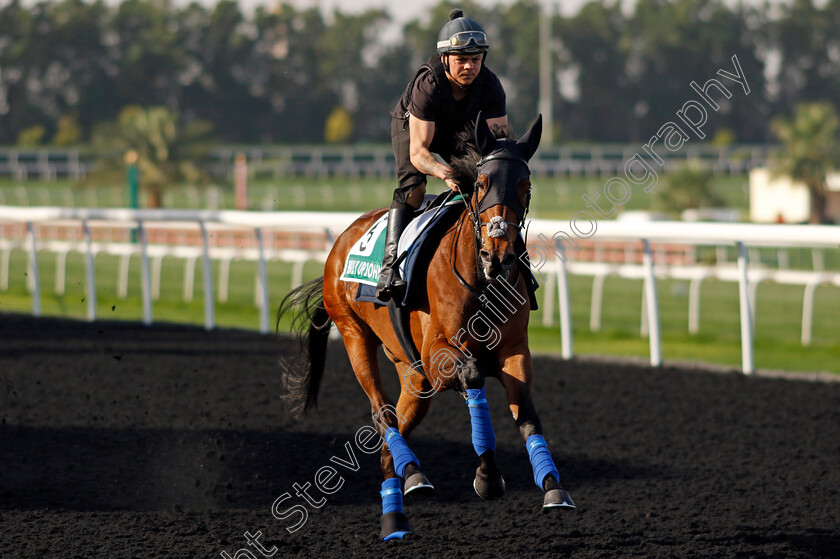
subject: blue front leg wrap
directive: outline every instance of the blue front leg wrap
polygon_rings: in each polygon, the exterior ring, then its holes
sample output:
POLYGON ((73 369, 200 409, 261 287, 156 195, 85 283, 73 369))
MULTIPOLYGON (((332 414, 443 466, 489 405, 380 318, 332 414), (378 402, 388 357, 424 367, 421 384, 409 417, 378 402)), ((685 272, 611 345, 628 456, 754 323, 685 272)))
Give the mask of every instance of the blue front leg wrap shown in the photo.
POLYGON ((413 463, 420 467, 419 461, 415 455, 410 449, 401 434, 394 428, 390 426, 385 433, 385 440, 387 444, 394 461, 394 465, 396 472, 400 478, 404 478, 405 469, 408 464, 413 463))
POLYGON ((480 389, 467 389, 468 396, 467 401, 469 408, 471 420, 472 438, 472 442, 477 455, 480 456, 488 450, 495 450, 496 445, 496 441, 490 417, 488 401, 487 403, 484 386, 480 389))
POLYGON ((532 466, 534 474, 534 481, 538 488, 543 489, 542 483, 547 475, 552 475, 559 483, 559 473, 554 463, 552 456, 542 435, 530 435, 526 441, 526 446, 532 466))
POLYGON ((401 483, 399 478, 390 478, 383 482, 381 491, 383 515, 393 512, 403 513, 403 501, 401 487, 401 483))

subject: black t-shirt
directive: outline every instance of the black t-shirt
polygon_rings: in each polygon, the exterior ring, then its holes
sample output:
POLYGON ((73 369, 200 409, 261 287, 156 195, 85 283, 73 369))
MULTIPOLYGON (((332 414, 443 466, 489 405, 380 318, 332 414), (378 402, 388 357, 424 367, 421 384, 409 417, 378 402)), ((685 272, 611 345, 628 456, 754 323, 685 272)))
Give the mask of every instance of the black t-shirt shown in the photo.
POLYGON ((497 76, 485 66, 468 89, 465 98, 456 102, 452 95, 452 87, 445 75, 439 57, 432 56, 417 72, 391 113, 396 118, 406 118, 407 112, 421 120, 435 123, 435 134, 429 150, 446 157, 452 152, 456 133, 475 121, 480 111, 486 119, 500 118, 506 115, 506 94, 497 76))
MULTIPOLYGON (((416 78, 410 97, 410 101, 406 107, 405 103, 409 100, 404 95, 398 107, 397 114, 403 115, 408 112, 416 118, 424 121, 437 122, 441 97, 432 72, 425 70, 416 78)), ((481 110, 485 118, 489 119, 502 117, 506 115, 506 94, 497 76, 488 69, 482 68, 485 73, 481 104, 481 110)), ((460 111, 465 111, 469 105, 474 88, 470 87, 466 96, 463 100, 455 101, 456 109, 460 111)), ((477 113, 469 116, 471 121, 477 117, 477 113)), ((451 87, 448 81, 443 87, 451 87)))

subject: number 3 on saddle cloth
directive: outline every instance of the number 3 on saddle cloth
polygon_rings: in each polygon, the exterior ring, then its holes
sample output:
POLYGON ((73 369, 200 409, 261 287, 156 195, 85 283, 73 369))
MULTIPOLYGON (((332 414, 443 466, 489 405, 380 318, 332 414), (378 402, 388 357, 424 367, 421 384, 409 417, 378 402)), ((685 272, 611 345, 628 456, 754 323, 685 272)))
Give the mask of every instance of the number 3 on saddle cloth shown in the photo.
MULTIPOLYGON (((443 233, 454 224, 463 209, 462 197, 450 191, 436 196, 427 194, 421 206, 401 237, 399 243, 400 273, 407 285, 403 300, 396 302, 403 307, 410 307, 423 294, 427 267, 443 233)), ((387 304, 376 298, 375 293, 384 252, 387 211, 370 228, 349 251, 340 280, 359 283, 356 300, 383 305, 387 304)), ((520 259, 520 268, 526 281, 532 310, 537 310, 535 291, 539 286, 529 267, 520 259)), ((518 258, 525 250, 525 244, 520 234, 515 245, 515 251, 518 258)))

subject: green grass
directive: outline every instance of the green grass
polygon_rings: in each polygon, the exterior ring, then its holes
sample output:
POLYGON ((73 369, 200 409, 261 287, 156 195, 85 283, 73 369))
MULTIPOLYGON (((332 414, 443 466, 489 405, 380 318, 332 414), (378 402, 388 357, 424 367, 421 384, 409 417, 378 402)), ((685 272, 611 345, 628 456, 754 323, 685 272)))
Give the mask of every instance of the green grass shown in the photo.
MULTIPOLYGON (((816 292, 812 347, 804 347, 799 344, 803 287, 766 284, 759 287, 755 331, 755 359, 757 369, 840 372, 840 345, 837 340, 840 322, 840 287, 822 285, 816 292)), ((741 357, 737 285, 709 280, 703 284, 699 335, 688 335, 688 307, 687 282, 658 281, 663 357, 665 361, 697 361, 740 367, 741 357)), ((649 341, 640 335, 642 281, 609 278, 605 285, 601 332, 589 332, 591 278, 571 276, 570 283, 575 355, 649 356, 649 341)), ((204 325, 202 264, 197 262, 192 302, 183 302, 184 261, 165 258, 162 268, 161 296, 154 304, 154 321, 204 325)), ((43 315, 82 319, 86 318, 83 257, 77 254, 68 255, 66 293, 55 295, 55 256, 43 252, 39 257, 43 315)), ((127 299, 117 297, 118 258, 102 254, 96 258, 98 318, 134 321, 142 319, 138 259, 132 259, 127 299)), ((228 302, 216 305, 217 326, 258 330, 259 313, 254 301, 256 263, 236 261, 232 264, 228 302)), ((19 249, 11 253, 9 289, 0 293, 0 312, 32 313, 32 298, 26 289, 26 254, 19 249)), ((531 316, 530 336, 532 351, 540 353, 560 353, 560 327, 542 327, 542 309, 531 316)), ((268 266, 273 328, 273 313, 290 286, 292 272, 287 264, 272 261, 268 266)), ((322 274, 322 265, 312 262, 304 268, 304 281, 322 274)), ((214 281, 218 276, 218 263, 214 262, 214 281)), ((287 331, 289 325, 285 321, 280 328, 287 331)), ((538 293, 542 304, 542 288, 538 293)))
MULTIPOLYGON (((394 179, 320 179, 290 178, 286 179, 259 179, 250 181, 248 189, 248 209, 270 211, 364 211, 389 204, 396 184, 394 179)), ((19 182, 0 179, 0 204, 13 205, 54 205, 84 207, 120 207, 127 203, 125 185, 93 186, 85 183, 75 184, 70 180, 47 183, 37 181, 19 182)), ((530 217, 549 219, 568 219, 580 210, 587 210, 581 195, 599 193, 608 177, 538 177, 534 177, 530 217)), ((230 209, 236 207, 232 184, 223 184, 208 190, 184 186, 169 191, 163 199, 167 208, 230 209)), ((745 210, 748 206, 748 177, 744 175, 731 176, 716 176, 713 180, 713 190, 724 198, 730 207, 745 210)), ((651 207, 652 196, 637 188, 623 208, 627 210, 645 210, 651 207)), ((430 179, 427 192, 434 193, 444 191, 443 181, 430 179)), ((141 206, 145 199, 141 192, 141 206)))

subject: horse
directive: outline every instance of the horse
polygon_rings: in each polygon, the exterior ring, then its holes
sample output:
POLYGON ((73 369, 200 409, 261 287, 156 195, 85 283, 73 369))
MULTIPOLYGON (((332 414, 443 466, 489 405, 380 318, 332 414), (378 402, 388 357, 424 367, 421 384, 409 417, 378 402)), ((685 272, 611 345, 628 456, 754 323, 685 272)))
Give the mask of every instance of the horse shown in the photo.
POLYGON ((460 186, 464 208, 445 233, 427 265, 424 296, 408 312, 407 332, 421 359, 412 361, 411 351, 399 340, 386 305, 356 301, 357 284, 340 279, 349 250, 387 209, 379 209, 361 215, 336 240, 327 259, 322 277, 299 286, 285 297, 277 311, 277 326, 282 316, 294 308, 293 321, 302 344, 303 367, 287 367, 282 374, 287 398, 305 414, 315 405, 324 369, 330 328, 333 323, 342 337, 354 372, 371 405, 372 416, 383 441, 381 445, 382 496, 381 540, 400 539, 413 532, 403 511, 403 495, 430 493, 435 489, 420 468, 420 461, 405 441, 428 412, 433 394, 453 388, 465 397, 470 412, 473 446, 480 460, 472 487, 482 499, 498 499, 505 494, 505 481, 495 459, 495 439, 484 389, 486 377, 494 377, 502 383, 511 414, 522 435, 533 468, 535 485, 543 492, 544 509, 575 509, 575 504, 560 483, 560 476, 544 438, 543 429, 532 399, 533 369, 527 334, 531 303, 527 288, 528 258, 518 258, 514 248, 526 219, 531 189, 529 161, 539 145, 542 128, 541 114, 520 139, 496 138, 480 113, 474 126, 474 145, 470 152, 450 162, 455 180, 460 186), (376 350, 381 346, 399 374, 401 390, 395 407, 383 388, 376 350))

